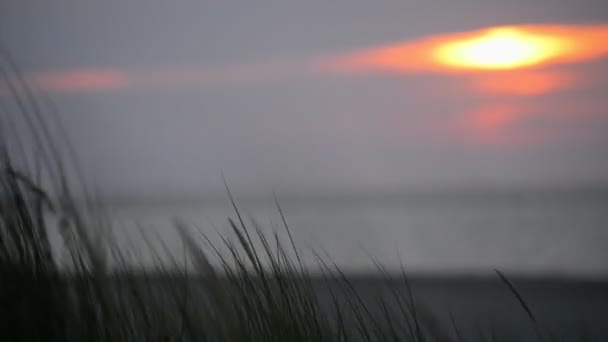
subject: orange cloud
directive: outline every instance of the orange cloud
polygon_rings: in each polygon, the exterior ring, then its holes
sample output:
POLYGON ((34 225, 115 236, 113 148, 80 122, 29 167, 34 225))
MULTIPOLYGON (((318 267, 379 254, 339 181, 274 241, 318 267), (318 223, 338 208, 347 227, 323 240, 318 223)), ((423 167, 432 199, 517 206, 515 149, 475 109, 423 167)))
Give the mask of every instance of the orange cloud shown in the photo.
POLYGON ((520 25, 488 28, 476 31, 432 36, 426 38, 364 50, 345 56, 335 58, 325 63, 324 67, 335 72, 354 72, 383 71, 408 73, 425 72, 434 72, 447 73, 496 70, 507 70, 585 61, 599 58, 608 54, 608 25, 520 25))
POLYGON ((486 94, 525 95, 538 95, 550 93, 570 88, 579 84, 580 80, 573 74, 564 72, 552 71, 514 71, 505 73, 493 73, 489 75, 483 74, 475 76, 472 80, 472 86, 474 90, 486 94))

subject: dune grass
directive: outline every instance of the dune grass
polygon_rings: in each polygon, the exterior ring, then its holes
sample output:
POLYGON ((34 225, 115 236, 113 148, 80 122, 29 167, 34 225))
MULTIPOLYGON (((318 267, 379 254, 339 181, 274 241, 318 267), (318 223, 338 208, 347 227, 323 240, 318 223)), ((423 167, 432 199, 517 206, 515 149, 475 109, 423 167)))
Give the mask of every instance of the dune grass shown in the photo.
MULTIPOLYGON (((350 293, 341 299, 334 293, 333 313, 329 314, 321 307, 307 272, 291 239, 290 249, 296 256, 294 261, 276 233, 269 239, 259 227, 248 228, 235 205, 238 221, 229 220, 235 240, 223 239, 228 255, 210 244, 213 257, 219 258, 221 269, 216 269, 190 229, 177 220, 175 230, 182 238, 191 266, 181 265, 176 261, 171 265, 164 265, 154 270, 140 269, 136 272, 123 261, 124 253, 116 248, 112 252, 114 260, 113 267, 107 268, 107 260, 98 260, 101 247, 79 242, 88 231, 75 234, 76 226, 72 213, 62 213, 63 233, 71 260, 68 268, 58 265, 52 256, 50 243, 45 234, 44 202, 49 201, 43 192, 35 189, 28 179, 13 170, 10 160, 5 158, 0 182, 3 201, 0 222, 0 269, 3 286, 0 290, 4 320, 9 325, 0 334, 12 341, 50 340, 57 341, 145 341, 166 339, 184 341, 347 341, 354 339, 368 341, 400 340, 406 337, 413 341, 427 340, 419 327, 411 302, 396 293, 403 314, 411 325, 406 331, 370 313, 340 270, 323 262, 326 276, 339 275, 343 280, 344 291, 350 293), (347 326, 347 320, 354 318, 355 325, 347 326)), ((384 303, 383 308, 388 316, 390 307, 384 303)))
MULTIPOLYGON (((167 264, 159 261, 155 267, 134 269, 127 259, 138 251, 126 250, 113 242, 104 222, 90 216, 95 206, 83 182, 78 183, 86 201, 77 200, 73 190, 73 182, 66 175, 66 162, 33 93, 23 81, 12 64, 8 63, 1 70, 20 118, 24 119, 31 134, 34 160, 28 159, 26 144, 14 137, 9 142, 8 119, 1 122, 3 135, 0 141, 0 309, 0 341, 326 341, 465 341, 456 324, 446 328, 422 305, 415 301, 405 271, 396 279, 377 264, 378 269, 389 281, 400 280, 407 290, 403 292, 390 288, 387 295, 378 296, 375 306, 365 302, 346 275, 335 265, 318 255, 323 277, 339 282, 339 287, 328 287, 330 302, 321 303, 316 293, 318 287, 304 266, 282 210, 277 201, 277 210, 283 221, 283 233, 266 234, 258 224, 245 222, 227 186, 226 190, 237 218, 228 220, 232 237, 222 237, 222 246, 213 245, 207 237, 196 235, 190 227, 176 219, 174 231, 182 238, 186 258, 167 264), (58 259, 49 238, 49 217, 57 221, 67 261, 58 259), (109 235, 102 239, 98 237, 100 230, 109 235)), ((523 298, 505 276, 498 273, 532 321, 539 341, 555 340, 543 332, 523 298)), ((489 341, 505 340, 490 334, 489 341)))
POLYGON ((81 215, 75 219, 73 211, 61 213, 65 245, 71 257, 69 267, 57 264, 52 255, 50 242, 46 235, 45 211, 58 207, 25 176, 15 170, 5 152, 0 180, 2 201, 0 221, 0 269, 2 280, 0 291, 4 322, 10 323, 0 334, 12 341, 50 340, 55 341, 145 341, 166 339, 184 341, 342 341, 358 340, 369 341, 402 340, 423 341, 428 340, 420 328, 411 300, 395 293, 402 314, 410 325, 405 329, 390 322, 398 319, 386 303, 382 302, 387 319, 373 316, 340 270, 320 260, 327 276, 334 275, 341 277, 346 296, 332 295, 334 301, 331 315, 321 308, 310 278, 291 239, 289 249, 297 255, 294 261, 276 233, 269 239, 258 226, 249 229, 236 206, 237 221, 228 220, 236 240, 223 239, 228 255, 210 244, 213 256, 220 260, 221 269, 216 269, 190 229, 178 220, 175 224, 176 233, 182 237, 191 267, 174 262, 154 270, 141 269, 137 272, 127 266, 123 251, 113 249, 113 267, 109 268, 99 249, 104 248, 80 240, 90 240, 87 229, 75 235, 81 215), (353 318, 355 324, 349 327, 346 321, 353 318))

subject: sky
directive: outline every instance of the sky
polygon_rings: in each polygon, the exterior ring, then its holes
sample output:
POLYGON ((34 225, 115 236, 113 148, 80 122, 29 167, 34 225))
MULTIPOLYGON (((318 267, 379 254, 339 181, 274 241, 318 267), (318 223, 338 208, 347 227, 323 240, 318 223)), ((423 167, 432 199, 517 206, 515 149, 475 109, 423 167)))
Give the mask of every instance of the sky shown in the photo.
POLYGON ((32 87, 53 100, 78 154, 87 178, 108 196, 169 196, 222 191, 222 173, 239 191, 382 191, 415 187, 571 186, 608 183, 608 38, 608 4, 603 0, 564 1, 482 0, 368 1, 358 0, 256 1, 146 1, 8 0, 0 3, 0 43, 9 50, 32 87), (493 40, 476 51, 445 47, 445 43, 466 42, 484 35, 517 35, 522 31, 541 40, 529 49, 518 41, 498 54, 510 40, 493 40), (524 64, 508 64, 519 53, 531 53, 524 64), (486 61, 463 60, 467 52, 486 61), (444 59, 431 52, 442 46, 444 59), (507 25, 511 31, 486 31, 507 25))

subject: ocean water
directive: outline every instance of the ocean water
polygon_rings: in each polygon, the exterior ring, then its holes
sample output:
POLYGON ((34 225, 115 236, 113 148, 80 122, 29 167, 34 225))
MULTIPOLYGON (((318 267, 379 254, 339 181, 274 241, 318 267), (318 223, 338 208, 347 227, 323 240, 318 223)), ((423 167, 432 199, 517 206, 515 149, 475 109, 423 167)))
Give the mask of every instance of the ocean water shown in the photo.
MULTIPOLYGON (((369 273, 375 270, 374 259, 389 270, 398 270, 402 266, 412 272, 451 274, 490 274, 497 268, 509 274, 539 276, 608 277, 608 194, 602 191, 563 191, 559 192, 436 193, 427 194, 302 197, 282 197, 280 201, 294 239, 308 267, 312 269, 318 268, 318 262, 313 251, 351 273, 369 273)), ((157 254, 165 252, 174 253, 177 258, 183 256, 183 243, 173 228, 173 219, 178 218, 190 226, 198 238, 201 232, 215 244, 222 244, 219 235, 231 236, 227 218, 238 219, 228 199, 200 200, 132 202, 112 205, 110 217, 114 219, 114 233, 120 243, 139 248, 153 243, 157 254)), ((278 232, 284 242, 288 241, 275 203, 271 196, 237 199, 244 221, 252 227, 256 222, 265 233, 278 232)), ((141 252, 140 257, 145 262, 153 259, 149 252, 141 252)))

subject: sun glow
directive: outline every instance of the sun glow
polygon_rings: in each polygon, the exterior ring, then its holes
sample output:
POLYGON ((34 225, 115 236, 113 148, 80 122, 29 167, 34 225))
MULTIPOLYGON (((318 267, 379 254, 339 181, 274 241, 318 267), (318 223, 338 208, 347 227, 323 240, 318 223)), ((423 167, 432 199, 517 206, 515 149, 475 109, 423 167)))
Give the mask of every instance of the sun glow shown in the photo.
POLYGON ((567 42, 551 36, 536 34, 532 34, 516 28, 499 28, 490 30, 478 37, 444 43, 435 48, 433 55, 438 63, 454 67, 489 69, 511 69, 539 64, 547 60, 560 55, 569 48, 567 42))
POLYGON ((482 72, 532 68, 544 68, 552 65, 578 63, 599 59, 608 56, 608 25, 524 25, 492 27, 474 31, 440 34, 403 42, 357 51, 345 56, 339 56, 328 62, 329 69, 345 73, 377 71, 409 73, 458 73, 474 71, 482 72))

